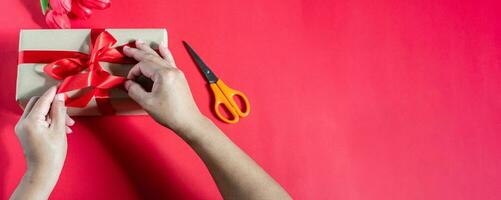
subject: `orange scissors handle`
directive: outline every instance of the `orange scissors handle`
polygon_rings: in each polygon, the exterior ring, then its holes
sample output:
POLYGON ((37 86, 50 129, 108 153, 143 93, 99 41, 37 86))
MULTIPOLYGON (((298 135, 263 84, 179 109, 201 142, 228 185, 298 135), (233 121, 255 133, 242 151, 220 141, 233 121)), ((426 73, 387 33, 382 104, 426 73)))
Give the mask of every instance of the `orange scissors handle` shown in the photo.
POLYGON ((213 108, 218 118, 227 123, 233 124, 238 122, 241 117, 245 117, 249 114, 250 110, 250 105, 247 97, 241 92, 237 90, 232 89, 226 85, 223 81, 217 78, 217 77, 212 71, 202 60, 190 46, 183 40, 183 43, 192 58, 210 85, 211 89, 214 93, 215 103, 213 108), (237 103, 234 98, 237 97, 243 102, 242 109, 237 103), (227 118, 225 115, 221 114, 221 109, 226 109, 229 113, 227 118))
POLYGON ((227 123, 233 124, 238 122, 241 117, 245 117, 249 114, 250 110, 250 104, 246 95, 241 92, 237 90, 232 89, 226 85, 223 81, 219 79, 215 83, 211 83, 210 86, 214 94, 215 102, 214 106, 214 110, 217 116, 223 121, 227 123), (231 118, 225 117, 225 115, 222 115, 220 109, 221 106, 224 106, 229 112, 231 118), (240 98, 243 102, 243 109, 238 105, 234 98, 236 97, 240 98))

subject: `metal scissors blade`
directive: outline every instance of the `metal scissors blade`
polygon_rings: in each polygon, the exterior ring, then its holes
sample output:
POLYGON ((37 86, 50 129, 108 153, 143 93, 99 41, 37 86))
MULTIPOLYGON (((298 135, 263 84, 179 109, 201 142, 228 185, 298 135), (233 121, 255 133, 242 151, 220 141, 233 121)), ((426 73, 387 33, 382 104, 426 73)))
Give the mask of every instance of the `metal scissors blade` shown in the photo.
POLYGON ((198 67, 204 75, 209 84, 214 83, 216 83, 218 79, 217 77, 212 71, 203 61, 198 55, 191 47, 187 42, 183 41, 183 43, 185 47, 188 51, 192 58, 195 62, 198 67))

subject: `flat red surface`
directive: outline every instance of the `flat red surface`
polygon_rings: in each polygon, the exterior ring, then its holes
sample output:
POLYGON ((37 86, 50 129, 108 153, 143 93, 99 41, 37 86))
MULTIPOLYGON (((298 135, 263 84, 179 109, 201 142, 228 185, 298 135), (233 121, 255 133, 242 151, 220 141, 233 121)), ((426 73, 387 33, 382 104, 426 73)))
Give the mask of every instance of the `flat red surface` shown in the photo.
MULTIPOLYGON (((210 94, 201 75, 182 46, 181 41, 186 39, 227 84, 245 92, 250 99, 252 107, 251 115, 234 126, 216 122, 230 138, 250 155, 297 199, 501 199, 501 5, 500 1, 388 1, 305 0, 205 1, 186 0, 180 1, 152 0, 130 1, 114 0, 111 9, 96 12, 89 21, 74 22, 74 28, 105 27, 125 28, 160 27, 168 29, 171 49, 180 68, 185 72, 196 100, 203 113, 214 119, 210 111, 210 94)), ((221 198, 207 170, 195 153, 174 134, 145 117, 111 117, 77 118, 75 133, 69 136, 68 156, 60 179, 52 195, 52 199, 216 199, 221 198)), ((44 27, 37 0, 11 0, 2 2, 0 53, 2 90, 0 98, 0 194, 3 199, 10 195, 25 169, 23 153, 12 129, 22 111, 14 102, 18 37, 19 29, 44 27)))

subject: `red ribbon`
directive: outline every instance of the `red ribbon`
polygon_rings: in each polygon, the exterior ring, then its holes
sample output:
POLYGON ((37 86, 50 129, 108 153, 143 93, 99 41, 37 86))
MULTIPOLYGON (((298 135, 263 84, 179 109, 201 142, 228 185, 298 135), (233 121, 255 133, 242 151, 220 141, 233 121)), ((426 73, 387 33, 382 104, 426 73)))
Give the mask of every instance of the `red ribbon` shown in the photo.
POLYGON ((65 93, 71 91, 80 91, 83 93, 75 97, 69 97, 65 94, 67 107, 86 107, 90 100, 94 97, 101 113, 107 115, 116 113, 110 103, 109 89, 118 87, 123 88, 123 84, 127 79, 123 77, 112 75, 103 69, 99 62, 106 62, 127 64, 136 62, 132 59, 128 58, 122 52, 124 46, 134 46, 131 44, 127 44, 115 47, 112 47, 117 41, 111 34, 103 29, 91 29, 90 54, 73 51, 56 51, 34 50, 21 51, 19 54, 19 63, 49 63, 44 66, 44 72, 55 79, 62 80, 59 85, 57 93, 65 93))

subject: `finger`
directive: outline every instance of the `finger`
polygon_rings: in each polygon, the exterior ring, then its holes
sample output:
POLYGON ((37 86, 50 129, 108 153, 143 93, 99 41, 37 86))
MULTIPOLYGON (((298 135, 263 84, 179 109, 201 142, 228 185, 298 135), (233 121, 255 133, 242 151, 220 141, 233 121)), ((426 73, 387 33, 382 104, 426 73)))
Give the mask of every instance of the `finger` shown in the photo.
POLYGON ((27 104, 21 117, 21 119, 25 119, 32 109, 34 104, 35 104, 35 102, 40 98, 37 96, 33 96, 35 97, 30 98, 29 102, 27 104))
POLYGON ((145 104, 145 101, 148 97, 149 96, 142 86, 135 82, 130 80, 127 80, 125 83, 125 87, 127 90, 128 91, 128 95, 135 101, 142 106, 146 105, 145 104))
POLYGON ((50 127, 58 132, 62 132, 65 130, 66 124, 65 126, 66 112, 66 108, 64 104, 64 95, 62 94, 57 94, 55 97, 50 110, 50 116, 52 120, 50 127))
POLYGON ((154 54, 148 52, 141 49, 134 48, 126 46, 124 46, 123 51, 126 56, 131 57, 138 61, 141 61, 157 57, 158 57, 159 60, 160 58, 156 53, 154 54))
POLYGON ((157 52, 154 50, 147 44, 144 41, 140 40, 136 40, 136 47, 139 49, 151 54, 156 55, 158 56, 157 52))
POLYGON ((140 67, 141 63, 139 63, 135 65, 129 70, 128 76, 127 74, 127 79, 134 80, 138 77, 142 75, 142 73, 140 67))
POLYGON ((54 97, 56 94, 56 90, 57 90, 55 86, 49 88, 43 95, 39 97, 38 101, 34 104, 29 116, 32 117, 39 119, 45 120, 45 117, 48 113, 50 109, 52 101, 53 101, 54 97))
POLYGON ((66 113, 66 117, 65 121, 67 126, 73 126, 75 123, 75 121, 67 114, 66 113))
POLYGON ((66 134, 71 134, 73 132, 71 128, 67 126, 66 127, 65 129, 67 130, 65 130, 66 134))
POLYGON ((164 60, 166 60, 172 67, 177 68, 177 67, 174 60, 172 55, 170 51, 167 46, 167 43, 165 42, 161 42, 159 46, 159 50, 160 54, 164 60))
POLYGON ((128 79, 133 80, 142 75, 143 75, 148 78, 153 79, 153 76, 158 69, 159 68, 158 65, 153 64, 147 61, 141 61, 131 68, 127 77, 128 79))

